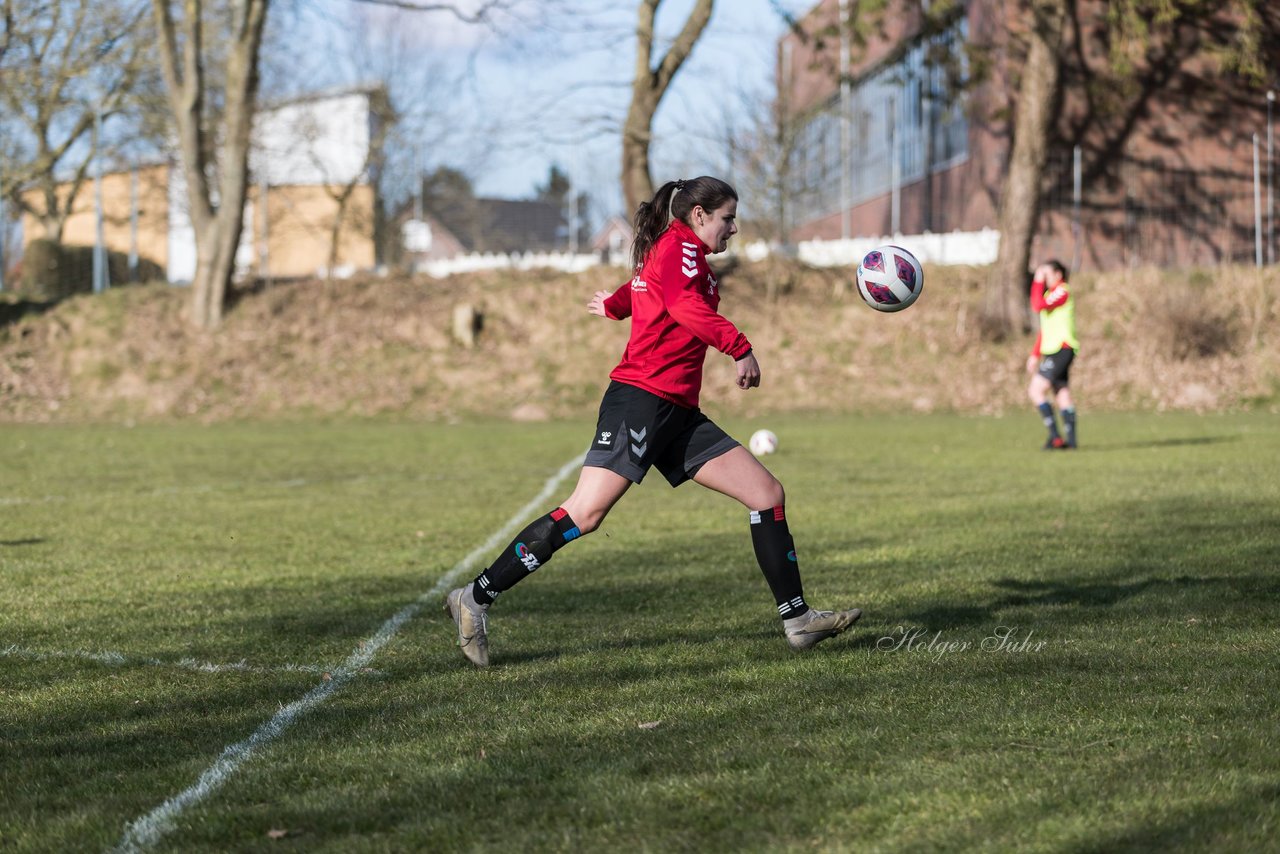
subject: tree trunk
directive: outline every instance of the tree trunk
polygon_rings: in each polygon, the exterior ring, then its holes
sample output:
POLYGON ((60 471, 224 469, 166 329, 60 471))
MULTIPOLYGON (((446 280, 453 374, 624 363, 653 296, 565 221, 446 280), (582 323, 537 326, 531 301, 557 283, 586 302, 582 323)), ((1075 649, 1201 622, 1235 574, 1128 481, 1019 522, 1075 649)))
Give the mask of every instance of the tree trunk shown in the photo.
POLYGON ((1019 91, 1009 168, 1001 195, 997 226, 1000 236, 998 255, 985 289, 982 326, 987 337, 998 340, 1021 330, 1027 317, 1025 286, 1029 267, 1031 245, 1039 219, 1041 196, 1040 190, 1061 82, 1059 59, 1067 0, 1035 0, 1032 5, 1029 49, 1019 91))
POLYGON ((654 110, 652 106, 642 104, 638 98, 633 97, 623 129, 622 144, 622 181, 627 210, 634 214, 640 203, 651 199, 654 192, 649 156, 649 149, 651 141, 651 123, 654 110))
POLYGON ((340 258, 340 254, 342 231, 349 212, 350 201, 356 186, 355 180, 343 186, 339 193, 330 193, 331 198, 335 200, 337 206, 329 234, 329 249, 326 267, 326 278, 332 279, 340 258))
POLYGON ((630 211, 635 211, 641 202, 649 201, 654 191, 649 158, 653 117, 676 72, 688 57, 710 18, 715 0, 697 0, 678 36, 655 70, 651 65, 655 35, 654 24, 657 9, 663 0, 642 0, 638 10, 635 72, 633 77, 631 102, 623 128, 622 153, 622 183, 626 203, 630 211))
POLYGON ((248 158, 258 82, 258 58, 269 0, 246 0, 236 5, 226 55, 226 79, 221 126, 206 125, 205 63, 211 53, 203 43, 202 4, 199 0, 185 0, 181 39, 178 35, 169 0, 152 0, 160 43, 160 62, 175 123, 197 252, 190 307, 190 322, 209 331, 221 324, 226 293, 235 270, 235 257, 242 230, 249 177, 248 158), (209 177, 207 151, 213 150, 217 139, 216 171, 218 176, 216 189, 209 177))

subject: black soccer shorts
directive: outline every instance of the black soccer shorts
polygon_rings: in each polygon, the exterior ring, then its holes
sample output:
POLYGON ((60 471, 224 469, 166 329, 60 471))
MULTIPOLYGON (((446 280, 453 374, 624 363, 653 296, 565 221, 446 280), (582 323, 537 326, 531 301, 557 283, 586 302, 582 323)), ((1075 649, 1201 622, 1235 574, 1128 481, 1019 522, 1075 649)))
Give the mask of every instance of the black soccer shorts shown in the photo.
POLYGON ((1070 368, 1074 358, 1074 350, 1069 347, 1064 347, 1055 353, 1042 356, 1037 373, 1049 381, 1055 391, 1069 386, 1069 378, 1070 368))
POLYGON ((691 479, 704 464, 739 445, 699 409, 682 407, 640 388, 612 381, 601 401, 595 435, 585 459, 585 465, 608 469, 637 484, 641 482, 650 467, 656 467, 673 487, 691 479))

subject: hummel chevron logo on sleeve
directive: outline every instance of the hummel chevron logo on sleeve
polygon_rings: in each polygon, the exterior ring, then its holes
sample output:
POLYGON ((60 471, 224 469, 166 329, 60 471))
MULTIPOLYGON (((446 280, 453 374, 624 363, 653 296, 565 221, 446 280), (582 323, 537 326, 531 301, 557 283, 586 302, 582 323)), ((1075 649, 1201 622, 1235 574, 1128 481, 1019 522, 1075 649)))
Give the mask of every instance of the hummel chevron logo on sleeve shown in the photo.
POLYGON ((697 247, 693 244, 682 242, 682 269, 686 276, 691 278, 697 275, 697 267, 696 263, 697 251, 697 247))

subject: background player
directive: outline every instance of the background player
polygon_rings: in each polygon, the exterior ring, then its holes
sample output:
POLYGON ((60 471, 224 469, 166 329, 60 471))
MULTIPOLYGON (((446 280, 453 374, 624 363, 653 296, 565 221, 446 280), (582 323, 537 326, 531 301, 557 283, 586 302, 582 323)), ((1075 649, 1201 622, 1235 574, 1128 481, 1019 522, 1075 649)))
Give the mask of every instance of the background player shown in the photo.
POLYGON ((1074 301, 1067 281, 1065 268, 1058 260, 1049 260, 1035 269, 1030 292, 1030 305, 1039 316, 1039 331, 1034 348, 1026 366, 1032 376, 1028 389, 1028 395, 1040 414, 1048 432, 1044 449, 1049 450, 1062 448, 1073 449, 1077 447, 1077 418, 1075 406, 1069 387, 1070 368, 1078 349, 1074 313, 1074 301), (1049 395, 1052 391, 1062 417, 1063 433, 1059 433, 1049 395))

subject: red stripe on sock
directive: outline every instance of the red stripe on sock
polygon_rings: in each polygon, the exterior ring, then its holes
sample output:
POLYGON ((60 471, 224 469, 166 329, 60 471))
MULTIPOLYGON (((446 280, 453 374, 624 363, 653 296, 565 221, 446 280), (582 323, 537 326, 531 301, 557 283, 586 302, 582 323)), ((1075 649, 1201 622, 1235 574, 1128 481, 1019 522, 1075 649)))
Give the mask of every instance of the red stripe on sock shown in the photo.
POLYGON ((561 508, 557 508, 550 513, 550 517, 552 520, 557 522, 564 518, 569 514, 561 508))
POLYGON ((774 519, 777 523, 785 520, 784 506, 780 505, 773 508, 774 515, 774 519))

